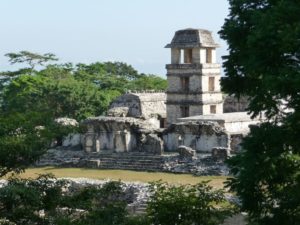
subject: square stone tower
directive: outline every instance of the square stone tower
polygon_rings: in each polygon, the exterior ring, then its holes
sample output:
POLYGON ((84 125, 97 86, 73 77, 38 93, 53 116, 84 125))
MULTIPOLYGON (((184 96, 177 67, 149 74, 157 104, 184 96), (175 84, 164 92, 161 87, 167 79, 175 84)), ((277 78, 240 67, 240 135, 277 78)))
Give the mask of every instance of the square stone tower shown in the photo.
POLYGON ((220 89, 221 65, 216 63, 216 48, 219 46, 213 40, 211 32, 203 29, 185 29, 176 32, 170 44, 166 45, 166 48, 171 48, 171 64, 166 64, 168 85, 167 94, 167 120, 168 124, 176 122, 177 118, 190 117, 190 116, 212 114, 219 114, 223 113, 223 105, 222 94, 220 89))

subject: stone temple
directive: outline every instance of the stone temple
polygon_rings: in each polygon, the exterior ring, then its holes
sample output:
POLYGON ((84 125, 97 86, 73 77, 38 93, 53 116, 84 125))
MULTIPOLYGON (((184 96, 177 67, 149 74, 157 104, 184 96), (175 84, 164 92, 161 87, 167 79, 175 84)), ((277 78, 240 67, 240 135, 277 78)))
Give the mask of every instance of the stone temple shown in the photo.
POLYGON ((224 159, 240 150, 240 143, 243 136, 249 132, 249 125, 260 123, 259 119, 251 119, 245 111, 247 107, 247 99, 243 98, 239 101, 232 96, 224 96, 220 89, 221 68, 216 59, 216 49, 218 45, 214 40, 211 32, 203 29, 184 29, 176 32, 172 40, 165 47, 171 49, 171 63, 166 65, 168 86, 167 92, 155 92, 151 91, 139 92, 132 92, 122 95, 112 103, 106 116, 89 118, 81 123, 85 129, 85 133, 81 134, 71 135, 65 138, 63 143, 64 153, 58 153, 53 150, 38 164, 43 165, 49 165, 90 166, 98 168, 110 168, 178 172, 191 172, 197 174, 219 174, 206 171, 216 171, 215 167, 220 162, 219 158, 224 159), (49 156, 53 161, 49 164, 49 156))

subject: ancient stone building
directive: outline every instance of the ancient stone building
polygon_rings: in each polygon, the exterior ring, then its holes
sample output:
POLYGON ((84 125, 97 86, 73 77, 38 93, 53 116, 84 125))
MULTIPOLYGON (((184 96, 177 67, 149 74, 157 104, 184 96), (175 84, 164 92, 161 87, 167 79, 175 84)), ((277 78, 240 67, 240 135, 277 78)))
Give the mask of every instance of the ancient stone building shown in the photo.
POLYGON ((171 48, 171 64, 166 64, 168 82, 167 99, 167 120, 168 124, 176 123, 177 118, 187 117, 196 115, 217 114, 223 113, 223 103, 219 80, 220 80, 220 64, 216 64, 216 48, 219 45, 214 42, 210 31, 200 29, 186 29, 177 31, 170 44, 166 45, 166 48, 171 48))
POLYGON ((242 137, 249 132, 249 125, 257 124, 261 120, 251 118, 245 111, 248 104, 248 98, 238 100, 231 96, 225 98, 223 114, 223 98, 220 88, 220 65, 216 63, 216 46, 210 31, 199 29, 186 29, 177 31, 172 41, 166 47, 171 49, 171 64, 166 64, 168 87, 167 93, 149 91, 128 93, 121 96, 111 103, 107 116, 93 117, 81 122, 82 129, 86 131, 82 134, 73 134, 64 138, 62 146, 65 151, 50 151, 44 160, 40 161, 40 165, 52 165, 85 166, 99 168, 110 168, 158 171, 189 172, 199 175, 226 174, 227 168, 219 162, 227 158, 230 154, 240 150, 242 137), (80 149, 84 151, 73 151, 80 149))
POLYGON ((111 103, 110 108, 108 112, 108 116, 123 117, 129 117, 140 118, 146 120, 152 124, 157 128, 165 127, 166 113, 166 96, 165 92, 143 91, 145 92, 133 92, 125 94, 119 97, 111 103))
POLYGON ((108 153, 115 152, 119 153, 130 152, 144 152, 148 153, 161 154, 163 150, 162 147, 162 141, 157 135, 155 131, 155 127, 147 121, 141 119, 129 117, 105 117, 93 117, 89 118, 82 123, 86 128, 86 132, 84 136, 83 143, 83 147, 86 152, 97 152, 108 153))
MULTIPOLYGON (((167 93, 147 91, 127 93, 113 101, 108 112, 108 117, 99 117, 86 120, 85 123, 89 128, 84 140, 83 146, 87 152, 98 152, 112 150, 116 152, 163 152, 160 147, 156 150, 155 144, 146 144, 152 142, 144 140, 156 140, 152 143, 159 143, 159 137, 163 142, 164 150, 176 152, 181 144, 200 153, 206 153, 217 147, 230 148, 234 150, 239 149, 240 140, 249 130, 249 125, 258 123, 258 120, 252 120, 246 112, 223 113, 223 96, 220 90, 220 64, 216 64, 216 49, 218 45, 214 42, 211 32, 201 29, 186 29, 177 31, 172 41, 166 47, 171 49, 171 64, 166 64, 168 87, 167 93), (165 122, 167 114, 167 126, 165 122), (139 124, 139 130, 135 124, 139 124), (157 135, 153 139, 152 134, 157 135)), ((230 98, 226 107, 227 112, 231 110, 235 111, 239 102, 233 104, 234 98, 230 98), (229 107, 231 102, 234 107, 229 107)))

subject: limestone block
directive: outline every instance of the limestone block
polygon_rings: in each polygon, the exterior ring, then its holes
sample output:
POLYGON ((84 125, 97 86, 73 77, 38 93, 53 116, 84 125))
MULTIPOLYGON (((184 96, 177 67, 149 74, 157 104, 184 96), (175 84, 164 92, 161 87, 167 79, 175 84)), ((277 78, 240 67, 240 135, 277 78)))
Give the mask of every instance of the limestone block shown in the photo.
POLYGON ((90 160, 86 161, 86 166, 89 168, 99 168, 100 164, 100 160, 98 159, 94 159, 96 160, 90 160))
POLYGON ((181 144, 178 148, 179 155, 181 158, 192 159, 196 158, 196 151, 189 147, 182 145, 181 144))
POLYGON ((179 64, 181 59, 180 50, 181 49, 176 48, 172 48, 171 51, 171 63, 174 64, 179 64))
POLYGON ((242 134, 231 134, 230 137, 230 145, 231 151, 236 153, 237 152, 241 151, 242 147, 241 145, 244 135, 242 134))
POLYGON ((176 151, 176 150, 178 146, 178 134, 174 133, 168 133, 163 136, 164 144, 164 149, 167 151, 176 151))
POLYGON ((127 151, 127 147, 126 132, 118 131, 117 130, 114 134, 114 141, 115 151, 118 152, 125 152, 127 151))
POLYGON ((116 108, 112 108, 108 110, 107 114, 108 116, 117 117, 124 117, 128 116, 129 108, 127 107, 114 107, 116 108))
POLYGON ((214 147, 212 150, 212 158, 216 161, 225 161, 230 155, 230 149, 222 147, 214 147))
POLYGON ((63 138, 62 146, 65 147, 73 147, 80 146, 81 142, 81 135, 77 133, 78 134, 70 134, 66 137, 63 138))
POLYGON ((161 139, 155 134, 147 134, 149 135, 145 135, 142 141, 141 149, 143 152, 155 154, 159 155, 163 154, 163 143, 162 139, 161 139))

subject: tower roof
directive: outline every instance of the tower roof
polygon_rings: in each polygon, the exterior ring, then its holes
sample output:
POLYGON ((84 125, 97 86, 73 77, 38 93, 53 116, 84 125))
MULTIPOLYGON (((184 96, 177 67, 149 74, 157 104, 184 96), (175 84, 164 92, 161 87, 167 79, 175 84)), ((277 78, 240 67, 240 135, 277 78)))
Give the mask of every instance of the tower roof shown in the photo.
POLYGON ((211 32, 207 30, 201 29, 194 29, 190 28, 188 29, 180 30, 176 31, 176 32, 170 44, 168 44, 164 47, 169 48, 186 48, 205 47, 211 47, 215 48, 220 46, 218 44, 214 42, 211 32))

